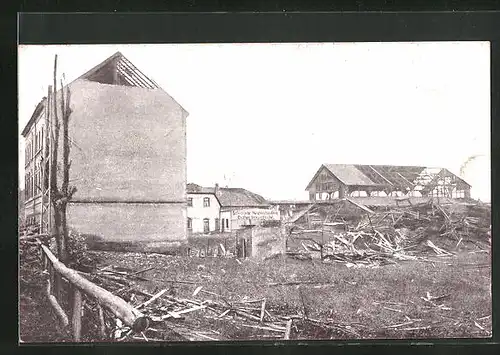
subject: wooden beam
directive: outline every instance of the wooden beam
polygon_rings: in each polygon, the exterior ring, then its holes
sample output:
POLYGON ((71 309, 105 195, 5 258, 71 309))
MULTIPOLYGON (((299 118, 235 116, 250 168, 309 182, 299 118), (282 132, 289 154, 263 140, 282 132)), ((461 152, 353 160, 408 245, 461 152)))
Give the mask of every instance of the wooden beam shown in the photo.
POLYGON ((293 320, 291 319, 287 320, 286 329, 284 337, 285 340, 289 340, 290 338, 292 324, 293 320))
POLYGON ((126 64, 127 66, 131 67, 135 74, 143 79, 143 81, 147 82, 151 87, 152 88, 159 88, 159 87, 153 80, 149 78, 143 73, 131 62, 125 58, 123 56, 122 61, 122 62, 126 64))
POLYGON ((74 286, 95 299, 108 309, 128 326, 132 327, 136 331, 144 331, 149 325, 149 319, 139 311, 135 309, 129 304, 121 298, 115 295, 103 288, 91 282, 78 274, 78 272, 67 267, 57 259, 48 247, 40 243, 40 246, 50 261, 55 271, 65 278, 74 286))
POLYGON ((73 294, 73 303, 72 322, 73 338, 76 342, 81 340, 81 333, 82 299, 82 295, 80 291, 75 287, 73 294))
POLYGON ((386 178, 370 165, 369 167, 378 175, 386 181, 392 186, 393 184, 391 181, 386 178))
POLYGON ((122 61, 118 64, 120 64, 120 69, 124 72, 125 72, 132 78, 139 83, 141 83, 143 87, 152 89, 153 88, 154 88, 152 84, 149 83, 140 77, 137 72, 124 61, 122 61))
POLYGON ((106 338, 106 326, 104 316, 104 312, 102 307, 98 302, 97 304, 98 312, 100 324, 99 329, 99 334, 102 340, 106 338))
POLYGON ((51 294, 51 284, 50 279, 51 278, 47 279, 46 294, 48 298, 49 302, 52 306, 61 323, 63 327, 67 328, 69 324, 69 320, 68 317, 58 302, 56 297, 55 296, 51 294))

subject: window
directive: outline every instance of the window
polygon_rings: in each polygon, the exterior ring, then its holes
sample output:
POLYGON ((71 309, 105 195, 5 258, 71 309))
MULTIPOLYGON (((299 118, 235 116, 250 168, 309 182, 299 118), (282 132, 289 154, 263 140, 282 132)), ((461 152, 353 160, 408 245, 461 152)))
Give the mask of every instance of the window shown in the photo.
POLYGON ((220 230, 220 222, 218 218, 216 218, 215 221, 215 230, 218 231, 220 230))
POLYGON ((193 198, 188 198, 187 203, 188 207, 192 207, 193 205, 193 198))
POLYGON ((192 220, 191 218, 187 218, 187 229, 190 230, 192 229, 192 220))
POLYGON ((226 228, 229 228, 229 219, 226 219, 226 228))
POLYGON ((203 206, 206 207, 210 207, 210 198, 208 197, 204 197, 203 200, 203 206))

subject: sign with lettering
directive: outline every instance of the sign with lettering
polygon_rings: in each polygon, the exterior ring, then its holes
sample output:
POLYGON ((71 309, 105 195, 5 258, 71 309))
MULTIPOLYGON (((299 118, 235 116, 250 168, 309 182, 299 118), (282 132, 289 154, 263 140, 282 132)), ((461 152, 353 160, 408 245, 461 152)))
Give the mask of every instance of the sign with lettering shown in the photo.
POLYGON ((233 216, 238 219, 253 220, 279 220, 280 218, 279 213, 277 209, 259 209, 253 208, 255 209, 249 209, 233 210, 233 216))

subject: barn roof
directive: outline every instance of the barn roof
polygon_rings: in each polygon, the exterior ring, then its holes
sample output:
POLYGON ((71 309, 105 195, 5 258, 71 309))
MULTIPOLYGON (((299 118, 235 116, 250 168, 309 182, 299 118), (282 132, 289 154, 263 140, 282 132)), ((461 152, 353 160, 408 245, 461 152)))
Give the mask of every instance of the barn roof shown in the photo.
POLYGON ((377 185, 372 181, 358 169, 354 165, 340 164, 324 164, 325 167, 342 182, 347 185, 377 185))
POLYGON ((337 164, 323 164, 305 189, 308 190, 317 177, 323 167, 344 184, 348 186, 383 186, 413 189, 417 186, 430 184, 438 175, 442 175, 453 176, 460 181, 470 187, 468 183, 458 176, 445 169, 420 166, 373 165, 337 164))

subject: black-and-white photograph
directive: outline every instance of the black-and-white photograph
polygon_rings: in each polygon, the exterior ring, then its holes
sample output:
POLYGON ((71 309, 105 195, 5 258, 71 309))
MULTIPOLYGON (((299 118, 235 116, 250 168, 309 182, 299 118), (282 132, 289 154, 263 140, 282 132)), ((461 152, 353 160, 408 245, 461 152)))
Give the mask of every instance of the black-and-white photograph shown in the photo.
POLYGON ((391 339, 491 338, 492 332, 491 263, 490 42, 368 42, 81 45, 18 45, 19 227, 19 339, 20 343, 103 342, 194 342, 391 339))

